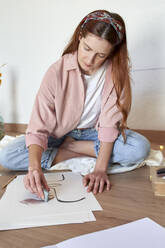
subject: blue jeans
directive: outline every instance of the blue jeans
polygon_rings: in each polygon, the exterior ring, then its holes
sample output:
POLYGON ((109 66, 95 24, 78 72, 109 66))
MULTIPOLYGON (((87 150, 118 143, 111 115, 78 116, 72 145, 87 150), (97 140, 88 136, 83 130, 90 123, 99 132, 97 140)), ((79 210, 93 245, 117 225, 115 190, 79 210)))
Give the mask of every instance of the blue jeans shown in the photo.
MULTIPOLYGON (((122 135, 120 134, 114 143, 113 150, 109 162, 109 166, 114 163, 118 163, 124 166, 130 166, 141 162, 148 156, 150 149, 150 144, 148 140, 142 135, 131 130, 127 129, 126 134, 127 139, 125 144, 122 135)), ((41 164, 42 168, 46 169, 50 168, 55 157, 59 146, 61 145, 67 135, 77 140, 84 140, 93 141, 94 149, 97 157, 99 152, 100 146, 100 142, 98 139, 98 132, 93 128, 88 129, 80 130, 76 129, 70 132, 61 138, 57 139, 51 136, 48 139, 48 148, 42 155, 41 164)), ((25 136, 20 136, 14 140, 5 147, 0 151, 0 163, 2 166, 11 170, 28 170, 29 159, 28 156, 28 150, 25 144, 25 136)))

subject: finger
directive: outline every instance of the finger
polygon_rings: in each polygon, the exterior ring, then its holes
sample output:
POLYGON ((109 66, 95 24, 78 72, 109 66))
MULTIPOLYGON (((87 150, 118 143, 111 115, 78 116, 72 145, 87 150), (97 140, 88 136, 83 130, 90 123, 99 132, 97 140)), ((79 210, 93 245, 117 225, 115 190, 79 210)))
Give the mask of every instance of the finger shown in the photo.
POLYGON ((44 175, 43 175, 42 179, 42 183, 44 187, 47 191, 50 191, 50 189, 48 185, 44 175))
POLYGON ((30 185, 30 181, 28 177, 28 175, 26 175, 24 179, 24 184, 25 188, 31 192, 32 194, 33 192, 33 191, 30 185))
POLYGON ((86 186, 88 185, 89 179, 90 181, 89 175, 85 175, 87 176, 84 176, 83 181, 83 185, 86 186))
POLYGON ((27 175, 26 175, 23 180, 25 188, 28 190, 30 186, 29 181, 27 175))
POLYGON ((41 181, 40 176, 37 172, 35 175, 35 180, 37 189, 37 193, 38 197, 44 200, 44 193, 43 193, 41 181))
POLYGON ((111 187, 111 184, 109 179, 107 179, 106 182, 107 186, 106 187, 107 191, 109 191, 111 187))
POLYGON ((98 180, 97 178, 94 184, 93 193, 96 194, 97 194, 99 188, 100 182, 99 178, 98 180))
POLYGON ((31 190, 32 188, 32 193, 36 193, 37 191, 36 185, 33 173, 31 173, 29 178, 30 184, 31 190))
POLYGON ((104 179, 101 179, 100 183, 99 192, 100 193, 102 193, 104 189, 105 182, 104 179))
POLYGON ((87 192, 91 192, 92 191, 94 186, 95 180, 93 177, 90 177, 90 181, 88 185, 87 192))

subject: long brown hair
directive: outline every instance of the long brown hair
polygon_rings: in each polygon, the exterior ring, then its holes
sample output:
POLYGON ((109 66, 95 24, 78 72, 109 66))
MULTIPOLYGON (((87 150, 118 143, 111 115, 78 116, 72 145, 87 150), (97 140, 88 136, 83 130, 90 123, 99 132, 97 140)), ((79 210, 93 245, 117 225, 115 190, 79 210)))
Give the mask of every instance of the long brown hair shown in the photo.
POLYGON ((79 42, 79 36, 85 37, 89 32, 100 37, 109 41, 113 48, 109 56, 112 66, 112 77, 117 97, 116 104, 119 110, 122 114, 122 119, 119 127, 123 136, 124 140, 126 140, 125 132, 124 131, 127 126, 127 119, 131 106, 131 97, 130 74, 130 66, 128 53, 127 46, 126 31, 124 22, 120 15, 115 13, 111 13, 105 10, 97 10, 90 13, 90 14, 98 12, 105 12, 111 17, 119 23, 122 28, 122 39, 121 39, 112 25, 108 23, 104 22, 100 20, 90 20, 83 25, 84 21, 88 16, 84 17, 77 27, 70 41, 64 50, 63 55, 74 52, 78 50, 79 42))

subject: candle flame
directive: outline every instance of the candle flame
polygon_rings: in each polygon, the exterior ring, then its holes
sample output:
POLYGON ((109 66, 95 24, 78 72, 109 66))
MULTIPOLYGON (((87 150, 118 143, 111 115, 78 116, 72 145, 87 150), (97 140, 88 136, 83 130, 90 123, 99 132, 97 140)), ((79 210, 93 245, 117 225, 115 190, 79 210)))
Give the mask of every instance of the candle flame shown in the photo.
POLYGON ((160 150, 163 150, 164 148, 164 146, 162 145, 160 145, 160 150))

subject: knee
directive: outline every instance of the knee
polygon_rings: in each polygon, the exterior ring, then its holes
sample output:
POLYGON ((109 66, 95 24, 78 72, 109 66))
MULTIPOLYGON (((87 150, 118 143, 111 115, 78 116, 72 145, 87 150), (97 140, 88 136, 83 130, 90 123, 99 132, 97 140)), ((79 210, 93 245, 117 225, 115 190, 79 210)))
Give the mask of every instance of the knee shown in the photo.
POLYGON ((24 136, 21 136, 14 140, 6 146, 0 150, 0 165, 1 165, 5 168, 12 170, 17 170, 21 169, 21 164, 25 158, 26 157, 22 156, 21 155, 25 149, 24 146, 25 148, 24 136))
POLYGON ((10 166, 10 159, 9 152, 6 146, 5 148, 3 148, 0 152, 0 165, 6 168, 9 168, 10 166))
POLYGON ((150 150, 150 143, 147 138, 139 134, 137 139, 135 140, 134 145, 134 156, 133 156, 136 163, 139 162, 139 163, 146 159, 148 157, 150 150))

